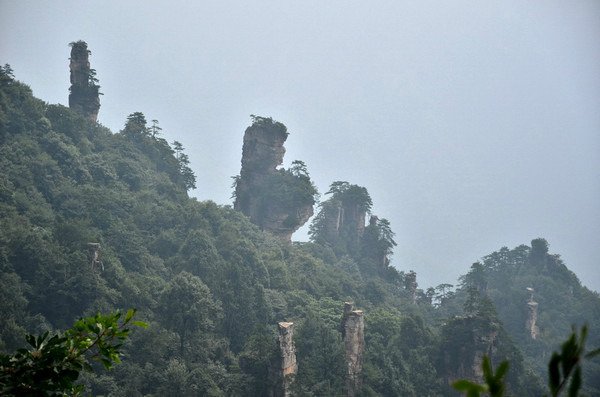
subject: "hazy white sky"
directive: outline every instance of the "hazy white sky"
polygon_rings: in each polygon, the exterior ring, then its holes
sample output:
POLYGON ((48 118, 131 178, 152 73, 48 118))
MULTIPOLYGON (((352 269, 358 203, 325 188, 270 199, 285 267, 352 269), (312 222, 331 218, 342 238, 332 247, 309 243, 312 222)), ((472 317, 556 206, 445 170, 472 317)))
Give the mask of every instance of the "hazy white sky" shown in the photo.
MULTIPOLYGON (((421 287, 454 281, 477 259, 503 246, 513 247, 544 236, 588 288, 600 289, 600 1, 488 1, 220 1, 0 1, 0 63, 10 63, 18 79, 30 85, 35 95, 51 103, 68 104, 68 42, 83 39, 92 51, 91 61, 102 87, 100 122, 118 132, 129 113, 142 110, 148 119, 158 119, 167 139, 183 142, 198 180, 196 197, 230 205, 231 176, 239 173, 243 132, 251 114, 270 116, 288 126, 286 165, 295 159, 304 160, 321 193, 336 179, 365 186, 373 197, 375 214, 390 219, 398 244, 392 263, 401 270, 415 269, 421 287)), ((305 229, 294 238, 307 239, 305 229)))

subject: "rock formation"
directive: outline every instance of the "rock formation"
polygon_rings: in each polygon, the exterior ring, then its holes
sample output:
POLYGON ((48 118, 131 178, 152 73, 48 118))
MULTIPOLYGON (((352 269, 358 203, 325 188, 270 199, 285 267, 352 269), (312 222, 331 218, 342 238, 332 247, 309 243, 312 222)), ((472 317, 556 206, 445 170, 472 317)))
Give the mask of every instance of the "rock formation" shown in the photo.
POLYGON ((96 122, 100 106, 99 95, 100 95, 94 70, 90 68, 89 58, 90 52, 87 47, 87 43, 83 41, 78 41, 71 44, 70 71, 70 80, 71 84, 69 98, 69 107, 85 117, 92 122, 96 122))
POLYGON ((478 319, 472 316, 465 317, 456 317, 451 321, 455 324, 452 325, 453 332, 459 332, 448 339, 453 344, 448 346, 443 346, 444 354, 442 369, 440 369, 440 374, 450 386, 455 381, 459 379, 467 379, 479 383, 483 380, 482 362, 485 354, 493 360, 497 359, 498 331, 496 324, 484 323, 488 320, 478 319))
POLYGON ((473 380, 480 381, 483 379, 483 372, 482 368, 483 358, 486 355, 492 357, 496 350, 496 346, 495 346, 498 333, 497 330, 477 337, 474 345, 480 347, 474 351, 473 362, 471 366, 470 371, 465 374, 465 377, 473 380))
POLYGON ((316 191, 304 167, 298 172, 293 170, 277 169, 282 164, 285 151, 284 144, 288 135, 286 126, 269 118, 253 116, 253 124, 246 129, 243 142, 242 165, 240 175, 236 179, 234 208, 248 216, 253 223, 257 225, 263 230, 268 231, 286 241, 291 241, 292 234, 302 226, 313 215, 314 195, 316 191))
POLYGON ((358 242, 363 235, 365 227, 366 211, 362 209, 358 203, 333 200, 323 207, 325 221, 324 224, 324 236, 327 241, 335 241, 344 235, 351 241, 358 242))
POLYGON ((331 246, 336 254, 355 256, 359 255, 362 239, 365 232, 365 223, 366 215, 370 210, 373 204, 366 188, 343 181, 336 181, 331 184, 329 191, 325 194, 331 194, 330 198, 320 204, 320 209, 312 224, 310 233, 313 240, 331 246))
POLYGON ((366 212, 360 210, 356 204, 350 203, 335 202, 326 209, 326 230, 325 230, 327 238, 332 241, 338 238, 344 229, 349 231, 352 235, 351 240, 358 241, 364 232, 365 224, 366 212))
POLYGON ((356 396, 360 389, 362 382, 362 373, 364 346, 365 346, 364 337, 364 318, 362 310, 354 310, 353 304, 349 302, 345 302, 342 323, 342 333, 344 338, 346 367, 346 382, 347 396, 352 397, 356 396))
POLYGON ((101 245, 98 243, 88 243, 87 245, 91 263, 91 267, 93 271, 98 265, 100 267, 102 271, 104 271, 104 267, 103 263, 100 259, 100 253, 101 245))
POLYGON ((416 304, 417 298, 417 289, 418 285, 417 280, 417 273, 412 270, 405 274, 405 285, 406 289, 410 295, 412 304, 416 304))
POLYGON ((286 397, 291 396, 291 385, 293 382, 298 369, 297 364, 295 346, 293 340, 294 323, 290 322, 279 322, 278 324, 279 338, 279 346, 281 354, 281 358, 279 372, 280 370, 279 378, 281 382, 279 392, 274 395, 286 397))
POLYGON ((538 303, 534 301, 533 296, 533 292, 534 292, 533 288, 527 288, 527 291, 530 292, 530 296, 528 300, 527 305, 528 313, 526 323, 526 328, 529 333, 530 337, 535 340, 539 337, 539 329, 536 324, 537 318, 538 303))

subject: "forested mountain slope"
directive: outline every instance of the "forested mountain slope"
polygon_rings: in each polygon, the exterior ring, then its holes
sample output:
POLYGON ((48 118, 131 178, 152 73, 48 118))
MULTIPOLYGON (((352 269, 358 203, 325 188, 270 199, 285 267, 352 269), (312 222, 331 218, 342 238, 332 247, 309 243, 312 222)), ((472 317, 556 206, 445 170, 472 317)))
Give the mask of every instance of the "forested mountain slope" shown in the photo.
MULTIPOLYGON (((542 238, 531 241, 531 247, 523 245, 510 249, 504 247, 498 251, 484 257, 481 262, 473 264, 469 272, 461 278, 461 287, 439 308, 445 317, 459 311, 459 307, 473 290, 486 295, 491 299, 505 328, 539 376, 545 379, 547 375, 547 363, 553 351, 570 331, 572 326, 579 327, 587 323, 590 329, 588 345, 592 347, 600 347, 600 298, 597 292, 591 291, 582 285, 575 274, 566 267, 559 255, 549 253, 548 242, 542 238)), ((594 394, 600 393, 600 362, 596 360, 587 363, 584 369, 586 384, 589 393, 594 394)))
MULTIPOLYGON (((598 330, 598 295, 584 289, 555 256, 539 258, 527 247, 488 256, 482 265, 487 287, 473 290, 474 270, 465 276, 464 287, 435 301, 431 292, 418 290, 414 272, 399 272, 388 264, 395 241, 388 221, 375 217, 364 224, 373 204, 365 188, 345 182, 334 182, 320 206, 311 230, 311 243, 289 243, 259 229, 248 217, 230 207, 188 198, 187 191, 195 182, 180 144, 171 147, 139 112, 130 114, 121 132, 114 133, 64 106, 47 104, 32 96, 30 88, 15 80, 8 65, 0 69, 0 312, 0 350, 9 352, 22 344, 24 332, 63 329, 81 316, 135 306, 141 319, 151 324, 147 330, 136 330, 126 347, 123 363, 110 372, 83 378, 94 395, 179 395, 248 396, 280 395, 278 322, 293 322, 298 371, 290 387, 295 395, 348 395, 355 385, 357 395, 454 395, 447 383, 458 377, 478 377, 478 364, 484 353, 491 353, 494 362, 510 358, 509 391, 519 396, 542 394, 534 368, 567 332, 569 322, 586 320, 598 330), (341 325, 347 300, 364 313, 364 341, 359 383, 348 386, 346 328, 341 325), (533 287, 539 306, 540 339, 528 342, 520 307, 526 307, 526 287, 533 287)), ((306 166, 297 164, 296 170, 281 171, 273 188, 294 186, 295 179, 310 187, 306 166)), ((265 196, 271 201, 294 193, 290 189, 265 196)), ((597 366, 588 377, 598 377, 597 366)))

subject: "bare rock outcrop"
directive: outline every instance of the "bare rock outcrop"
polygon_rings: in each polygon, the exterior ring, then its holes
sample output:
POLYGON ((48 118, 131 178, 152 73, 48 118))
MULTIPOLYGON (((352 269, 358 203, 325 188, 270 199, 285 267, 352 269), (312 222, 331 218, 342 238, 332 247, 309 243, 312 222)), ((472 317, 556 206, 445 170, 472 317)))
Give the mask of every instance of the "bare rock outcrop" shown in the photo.
POLYGON ((268 231, 285 241, 291 241, 292 234, 308 221, 313 214, 316 190, 309 177, 304 164, 298 161, 292 163, 292 167, 288 170, 277 168, 282 164, 285 153, 284 144, 288 136, 287 129, 284 125, 269 118, 253 116, 253 124, 247 128, 244 134, 241 171, 235 182, 235 197, 234 208, 248 216, 253 223, 257 225, 263 230, 268 231))
POLYGON ((363 357, 365 344, 364 339, 364 318, 362 310, 354 310, 353 304, 349 302, 345 302, 342 323, 342 331, 344 339, 346 367, 346 382, 347 396, 352 397, 356 396, 360 389, 362 384, 362 377, 363 357))
POLYGON ((298 369, 296 358, 296 352, 293 339, 294 327, 294 323, 290 322, 278 322, 278 336, 281 358, 279 372, 280 370, 279 376, 281 384, 279 391, 276 395, 286 397, 291 396, 291 387, 298 369))
POLYGON ((359 204, 350 202, 333 201, 323 208, 325 221, 324 226, 325 238, 329 241, 336 241, 345 231, 351 241, 358 241, 363 234, 365 227, 366 211, 362 210, 359 204))
POLYGON ((480 347, 474 352, 473 361, 469 372, 465 373, 465 377, 470 379, 479 381, 483 379, 483 373, 482 366, 484 355, 492 356, 496 351, 496 341, 498 334, 496 330, 489 333, 478 337, 474 345, 480 347))
POLYGON ((91 121, 96 123, 100 105, 99 94, 99 88, 95 74, 95 70, 90 68, 89 58, 90 52, 85 41, 78 41, 71 44, 70 69, 70 80, 71 84, 69 98, 69 107, 91 121))
POLYGON ((417 298, 417 289, 418 285, 417 280, 417 273, 412 270, 405 274, 405 285, 406 289, 410 295, 412 304, 416 304, 417 298))
POLYGON ((526 328, 530 335, 531 339, 536 340, 539 335, 539 328, 536 323, 537 323, 538 311, 538 302, 535 302, 533 298, 533 292, 534 292, 533 288, 527 288, 528 292, 530 292, 530 296, 527 302, 527 308, 528 312, 527 313, 526 328))

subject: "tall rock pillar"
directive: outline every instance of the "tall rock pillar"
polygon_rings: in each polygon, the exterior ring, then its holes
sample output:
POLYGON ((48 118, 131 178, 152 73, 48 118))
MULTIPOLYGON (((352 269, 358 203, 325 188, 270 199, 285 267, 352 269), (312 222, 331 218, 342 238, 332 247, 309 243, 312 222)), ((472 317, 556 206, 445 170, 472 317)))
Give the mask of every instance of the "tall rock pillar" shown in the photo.
POLYGON ((87 43, 83 41, 78 41, 71 44, 70 71, 70 80, 71 84, 69 98, 69 107, 92 122, 96 122, 100 106, 99 94, 99 88, 94 70, 90 68, 89 58, 90 52, 87 47, 87 43))
POLYGON ((279 395, 285 397, 291 396, 291 385, 293 382, 298 369, 296 358, 295 346, 293 341, 294 323, 290 322, 278 322, 279 340, 279 344, 281 355, 281 365, 280 369, 282 383, 279 395))
POLYGON ((346 367, 346 382, 347 396, 352 397, 356 396, 362 384, 362 372, 364 348, 364 318, 362 310, 354 310, 353 304, 349 302, 345 302, 342 324, 342 331, 344 339, 346 367))
POLYGON ((538 302, 534 302, 533 295, 534 289, 529 287, 528 286, 527 291, 531 293, 527 304, 528 313, 526 323, 526 328, 530 335, 533 340, 537 339, 539 335, 539 327, 535 324, 537 323, 538 309, 538 302))
POLYGON ((282 164, 285 151, 284 144, 288 136, 287 129, 282 123, 274 121, 270 118, 253 116, 253 124, 245 130, 243 141, 242 164, 240 174, 236 179, 234 208, 248 216, 252 222, 264 230, 270 232, 284 241, 290 242, 292 234, 308 221, 313 214, 314 197, 312 191, 313 187, 307 173, 302 175, 296 174, 288 170, 277 168, 282 164))

